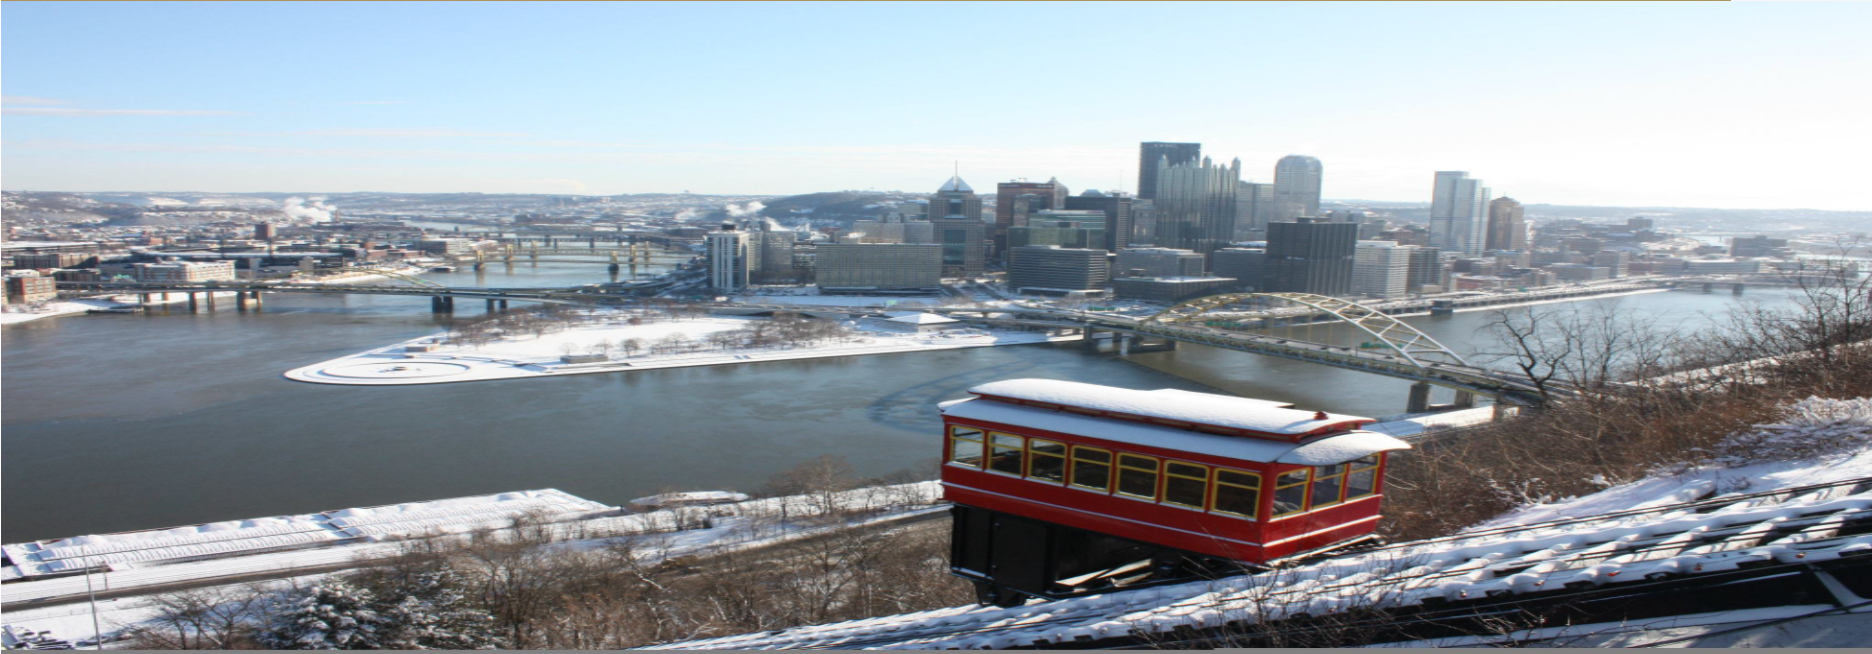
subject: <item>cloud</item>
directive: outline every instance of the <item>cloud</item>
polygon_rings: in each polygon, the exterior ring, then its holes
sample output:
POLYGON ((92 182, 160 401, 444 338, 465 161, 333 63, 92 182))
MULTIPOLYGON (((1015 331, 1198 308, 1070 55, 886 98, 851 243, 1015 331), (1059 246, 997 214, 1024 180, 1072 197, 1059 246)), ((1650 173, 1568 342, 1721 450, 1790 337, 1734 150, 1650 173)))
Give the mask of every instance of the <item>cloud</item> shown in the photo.
POLYGON ((225 136, 262 137, 279 137, 302 136, 327 137, 393 138, 503 138, 524 137, 529 135, 522 133, 500 132, 482 132, 462 130, 436 129, 366 128, 340 128, 334 129, 274 132, 231 133, 219 134, 225 136))
POLYGON ((0 103, 7 104, 49 105, 66 104, 64 100, 23 96, 0 96, 0 103))
POLYGON ((93 109, 37 107, 33 108, 9 108, 0 109, 0 114, 9 115, 70 116, 218 116, 245 115, 238 112, 211 110, 160 110, 138 109, 93 109))

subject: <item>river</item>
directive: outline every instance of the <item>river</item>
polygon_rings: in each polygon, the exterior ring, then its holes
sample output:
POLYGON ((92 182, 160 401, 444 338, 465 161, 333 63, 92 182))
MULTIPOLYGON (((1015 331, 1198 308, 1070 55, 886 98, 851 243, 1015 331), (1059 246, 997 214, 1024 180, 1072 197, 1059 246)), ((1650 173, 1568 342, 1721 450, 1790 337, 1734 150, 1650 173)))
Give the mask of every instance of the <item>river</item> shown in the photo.
MULTIPOLYGON (((961 397, 974 384, 1006 378, 1049 377, 1137 388, 1214 390, 1299 403, 1304 408, 1377 416, 1401 412, 1408 382, 1326 367, 1195 346, 1130 357, 1084 353, 1074 344, 1035 345, 441 385, 370 387, 318 385, 285 380, 284 370, 439 331, 425 298, 275 294, 261 312, 164 313, 56 318, 0 328, 4 373, 4 542, 550 487, 614 505, 667 488, 754 490, 774 474, 825 453, 846 457, 862 475, 933 469, 938 446, 935 402, 961 397)), ((429 275, 450 285, 539 286, 599 282, 607 278, 602 265, 542 264, 429 275)), ((1668 292, 1606 300, 1693 326, 1736 305, 1729 293, 1668 292)), ((1409 319, 1453 348, 1474 353, 1485 313, 1409 319)), ((1786 291, 1750 290, 1745 299, 1786 302, 1786 291)), ((479 303, 463 302, 464 315, 480 311, 479 303)))

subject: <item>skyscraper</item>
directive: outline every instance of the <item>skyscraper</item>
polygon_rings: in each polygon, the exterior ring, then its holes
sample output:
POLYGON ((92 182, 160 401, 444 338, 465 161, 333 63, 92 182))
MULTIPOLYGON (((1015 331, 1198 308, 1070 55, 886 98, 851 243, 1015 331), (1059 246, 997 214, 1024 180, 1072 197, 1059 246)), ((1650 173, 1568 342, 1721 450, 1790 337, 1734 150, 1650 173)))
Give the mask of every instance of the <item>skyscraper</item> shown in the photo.
POLYGON ((1239 183, 1237 194, 1237 211, 1236 228, 1238 237, 1254 233, 1264 232, 1267 224, 1271 221, 1275 206, 1274 184, 1269 184, 1244 181, 1239 183))
POLYGON ((1442 259, 1441 252, 1437 247, 1404 246, 1408 251, 1409 269, 1406 287, 1409 292, 1442 292, 1448 289, 1448 272, 1442 259))
POLYGON ((956 216, 966 217, 979 222, 982 217, 982 202, 969 185, 956 175, 946 182, 930 197, 928 215, 931 220, 956 216))
POLYGON ((1314 157, 1301 155, 1290 155, 1280 159, 1276 166, 1273 192, 1275 208, 1272 221, 1290 221, 1299 216, 1318 216, 1323 176, 1323 167, 1320 161, 1314 157))
POLYGON ((1240 160, 1236 159, 1227 167, 1214 165, 1206 156, 1200 163, 1170 164, 1160 159, 1157 174, 1157 198, 1153 201, 1157 209, 1157 233, 1154 243, 1160 246, 1192 250, 1206 255, 1233 240, 1236 220, 1236 198, 1240 180, 1240 160))
POLYGON ((1270 266, 1267 278, 1267 290, 1274 292, 1295 292, 1325 295, 1346 295, 1352 291, 1358 225, 1346 223, 1329 223, 1301 217, 1297 222, 1278 222, 1269 224, 1267 256, 1270 266))
POLYGON ((1039 211, 1053 209, 1063 209, 1068 192, 1067 188, 1054 177, 1046 182, 1035 183, 1022 181, 1004 182, 997 185, 994 231, 995 253, 1000 254, 1006 252, 1008 228, 1026 225, 1026 216, 1039 211))
POLYGON ((983 274, 988 244, 992 242, 986 238, 988 225, 982 221, 982 201, 958 175, 945 182, 929 200, 929 219, 933 226, 933 240, 942 245, 944 275, 951 277, 977 277, 983 274))
POLYGON ((1158 166, 1160 161, 1167 161, 1171 166, 1188 163, 1194 163, 1200 156, 1201 145, 1197 143, 1143 142, 1140 147, 1139 174, 1137 192, 1137 197, 1141 199, 1155 199, 1158 180, 1158 166))
POLYGON ((710 232, 705 236, 708 253, 710 286, 718 293, 734 293, 746 287, 753 262, 748 250, 748 233, 737 230, 733 223, 723 223, 718 231, 710 232))
POLYGON ((1391 241, 1358 241, 1355 247, 1353 292, 1371 297, 1388 299, 1406 295, 1409 273, 1410 251, 1391 241))
POLYGON ((1488 206, 1488 219, 1485 249, 1489 251, 1504 250, 1525 251, 1527 244, 1527 230, 1524 218, 1524 208, 1519 202, 1509 197, 1503 196, 1490 202, 1488 206))
POLYGON ((1064 209, 1073 210, 1095 210, 1102 211, 1106 214, 1104 250, 1116 252, 1130 245, 1133 228, 1133 199, 1128 195, 1116 192, 1105 194, 1091 189, 1079 195, 1067 196, 1064 209))
POLYGON ((1486 248, 1486 219, 1490 190, 1482 185, 1482 180, 1468 178, 1468 173, 1461 171, 1440 171, 1435 173, 1432 207, 1430 217, 1431 245, 1446 251, 1469 257, 1480 256, 1486 248))

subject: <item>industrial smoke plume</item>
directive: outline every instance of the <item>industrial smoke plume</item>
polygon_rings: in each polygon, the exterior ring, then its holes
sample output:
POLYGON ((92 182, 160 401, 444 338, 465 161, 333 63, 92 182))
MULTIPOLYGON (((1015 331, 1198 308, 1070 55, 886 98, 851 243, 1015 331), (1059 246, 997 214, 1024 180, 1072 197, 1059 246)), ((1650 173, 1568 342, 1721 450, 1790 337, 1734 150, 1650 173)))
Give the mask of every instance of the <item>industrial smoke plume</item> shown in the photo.
POLYGON ((282 201, 282 211, 290 218, 310 220, 314 222, 330 222, 333 218, 333 212, 337 209, 325 203, 322 197, 307 198, 291 197, 282 201))

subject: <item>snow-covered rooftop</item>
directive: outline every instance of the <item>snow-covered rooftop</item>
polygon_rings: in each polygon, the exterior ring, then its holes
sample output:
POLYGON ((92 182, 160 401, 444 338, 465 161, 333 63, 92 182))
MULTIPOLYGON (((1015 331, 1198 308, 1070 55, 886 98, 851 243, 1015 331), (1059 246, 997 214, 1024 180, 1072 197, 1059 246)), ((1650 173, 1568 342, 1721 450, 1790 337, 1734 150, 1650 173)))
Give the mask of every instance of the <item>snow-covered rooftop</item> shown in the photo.
POLYGON ((907 315, 901 315, 889 318, 885 321, 896 323, 924 325, 946 324, 959 322, 958 320, 934 314, 924 313, 912 313, 907 315))
POLYGON ((1293 409, 1289 403, 1170 389, 1142 391, 1066 381, 1039 379, 1017 379, 992 382, 971 388, 970 392, 980 395, 1056 404, 1145 417, 1175 420, 1264 433, 1297 436, 1334 426, 1353 427, 1374 421, 1370 418, 1293 409))
POLYGON ((1277 462, 1304 465, 1328 465, 1348 461, 1379 452, 1406 449, 1411 446, 1387 435, 1357 431, 1343 432, 1300 445, 1291 442, 1211 434, 1139 422, 1121 421, 1035 407, 973 399, 943 405, 942 412, 949 416, 1062 433, 1079 434, 1111 441, 1263 463, 1277 462))

